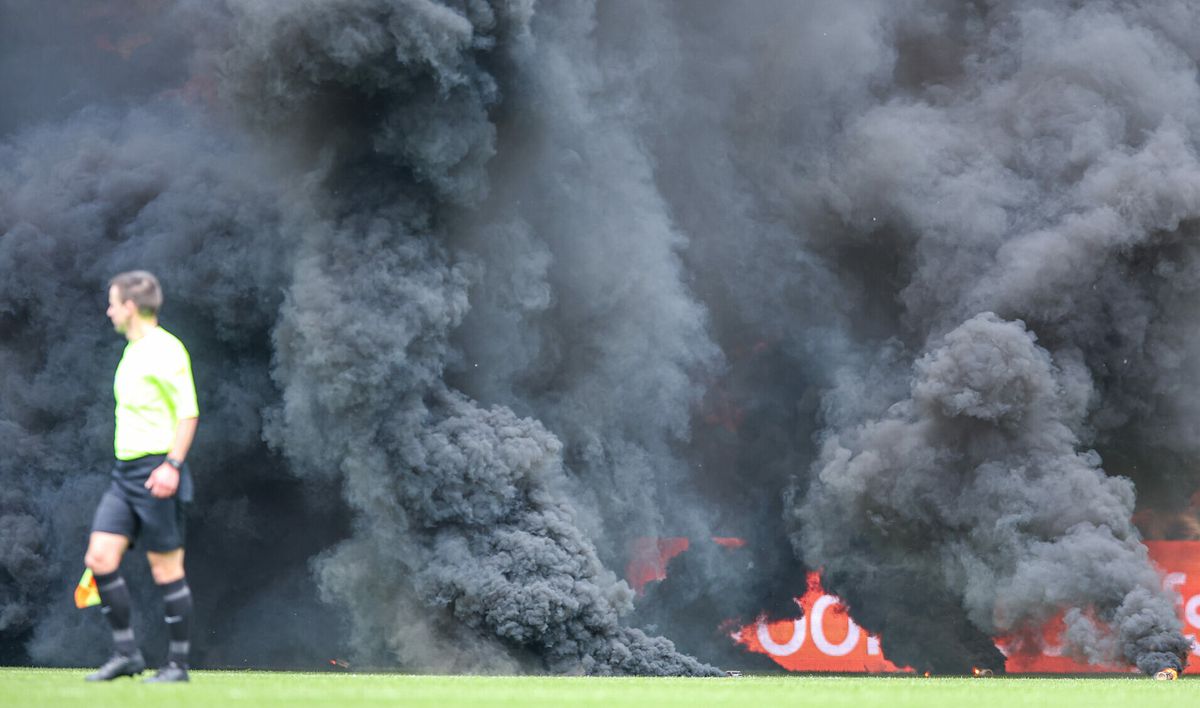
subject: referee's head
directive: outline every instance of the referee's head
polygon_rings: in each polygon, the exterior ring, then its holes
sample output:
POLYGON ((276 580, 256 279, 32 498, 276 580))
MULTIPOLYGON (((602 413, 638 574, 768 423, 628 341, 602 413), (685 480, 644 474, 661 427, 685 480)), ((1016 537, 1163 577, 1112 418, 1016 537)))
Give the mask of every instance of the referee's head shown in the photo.
POLYGON ((158 312, 162 305, 163 299, 161 287, 157 279, 152 273, 142 270, 123 272, 112 278, 109 285, 109 305, 107 314, 117 332, 127 333, 135 318, 150 322, 156 322, 158 312))

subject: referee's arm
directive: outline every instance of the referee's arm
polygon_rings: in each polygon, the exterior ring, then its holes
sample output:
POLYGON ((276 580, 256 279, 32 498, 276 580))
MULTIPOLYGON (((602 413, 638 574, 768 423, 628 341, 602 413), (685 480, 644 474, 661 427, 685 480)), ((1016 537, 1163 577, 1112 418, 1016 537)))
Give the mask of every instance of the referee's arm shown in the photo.
MULTIPOLYGON (((159 498, 168 498, 176 493, 180 479, 180 471, 165 461, 151 473, 144 486, 150 490, 152 496, 159 498)), ((172 445, 167 454, 167 458, 182 464, 186 457, 193 441, 198 424, 198 416, 179 420, 177 424, 172 445)))
POLYGON ((185 460, 192 444, 198 424, 198 416, 179 420, 177 425, 173 442, 171 448, 167 453, 167 457, 182 464, 185 460))
POLYGON ((169 498, 177 492, 180 481, 180 468, 187 456, 197 428, 199 412, 189 357, 181 345, 176 355, 161 362, 161 369, 154 374, 155 382, 160 388, 165 399, 178 416, 172 442, 167 454, 167 460, 152 472, 144 485, 155 498, 169 498))

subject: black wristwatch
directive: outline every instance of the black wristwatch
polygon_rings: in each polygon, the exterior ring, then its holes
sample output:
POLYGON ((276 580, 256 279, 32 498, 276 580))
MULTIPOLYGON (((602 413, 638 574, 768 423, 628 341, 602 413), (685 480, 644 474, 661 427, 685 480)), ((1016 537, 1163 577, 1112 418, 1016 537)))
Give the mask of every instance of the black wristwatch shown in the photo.
POLYGON ((181 472, 182 471, 183 461, 169 457, 164 460, 166 464, 181 472))

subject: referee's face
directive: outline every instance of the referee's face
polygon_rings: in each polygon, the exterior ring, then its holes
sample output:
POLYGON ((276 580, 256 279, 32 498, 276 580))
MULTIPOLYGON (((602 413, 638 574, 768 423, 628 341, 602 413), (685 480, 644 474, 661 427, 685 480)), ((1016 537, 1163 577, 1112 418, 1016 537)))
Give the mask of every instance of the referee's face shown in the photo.
POLYGON ((136 311, 136 306, 132 300, 121 301, 118 287, 114 285, 110 288, 107 315, 110 319, 116 331, 123 334, 128 330, 129 324, 136 311))

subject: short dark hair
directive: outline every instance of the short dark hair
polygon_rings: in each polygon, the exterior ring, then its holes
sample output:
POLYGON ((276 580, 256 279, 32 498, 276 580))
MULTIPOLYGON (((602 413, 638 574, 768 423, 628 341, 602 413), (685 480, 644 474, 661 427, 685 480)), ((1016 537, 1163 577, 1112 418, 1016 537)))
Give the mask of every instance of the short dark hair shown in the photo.
POLYGON ((162 290, 158 280, 152 273, 142 270, 122 272, 111 279, 109 288, 116 287, 121 301, 133 301, 138 308, 140 314, 144 316, 155 316, 163 304, 162 290))

